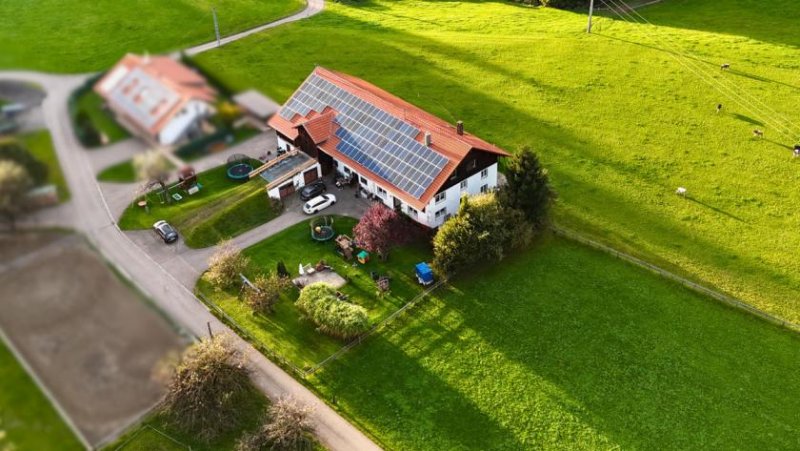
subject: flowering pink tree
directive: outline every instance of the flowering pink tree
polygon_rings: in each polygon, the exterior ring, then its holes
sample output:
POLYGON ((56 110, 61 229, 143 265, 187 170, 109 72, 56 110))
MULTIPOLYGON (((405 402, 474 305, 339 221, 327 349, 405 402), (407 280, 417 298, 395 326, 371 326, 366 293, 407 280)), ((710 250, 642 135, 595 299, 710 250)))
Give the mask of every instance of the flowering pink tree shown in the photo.
POLYGON ((389 250, 393 247, 404 244, 412 240, 414 231, 408 221, 395 211, 380 203, 374 203, 362 217, 354 229, 355 240, 361 246, 371 252, 377 253, 382 260, 387 259, 389 250))

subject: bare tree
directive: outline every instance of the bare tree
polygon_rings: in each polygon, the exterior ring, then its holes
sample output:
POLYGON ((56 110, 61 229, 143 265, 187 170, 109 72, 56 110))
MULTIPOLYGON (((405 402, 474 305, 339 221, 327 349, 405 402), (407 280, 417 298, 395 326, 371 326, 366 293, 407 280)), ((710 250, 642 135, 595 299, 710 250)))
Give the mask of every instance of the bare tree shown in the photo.
POLYGON ((13 161, 7 160, 0 160, 0 212, 6 217, 10 224, 12 230, 15 229, 16 220, 19 214, 24 211, 28 204, 27 194, 33 186, 33 181, 23 166, 13 161))
POLYGON ((209 259, 209 268, 206 274, 206 279, 219 290, 229 288, 235 285, 239 278, 239 274, 243 272, 247 267, 250 259, 242 255, 241 250, 230 241, 224 241, 219 245, 217 250, 209 259))
POLYGON ((290 279, 284 277, 280 277, 277 273, 272 273, 268 275, 258 275, 253 282, 253 287, 247 290, 244 295, 245 300, 250 308, 257 313, 268 314, 274 312, 274 305, 279 301, 281 293, 291 285, 290 279))
POLYGON ((172 425, 185 433, 193 434, 208 443, 223 434, 237 429, 241 426, 243 411, 241 404, 251 396, 254 390, 241 354, 232 347, 229 337, 223 333, 210 338, 201 340, 187 349, 176 367, 163 404, 163 410, 172 425))
POLYGON ((268 421, 258 430, 246 436, 238 443, 237 451, 246 451, 278 450, 283 451, 306 451, 314 448, 314 440, 312 435, 313 425, 310 416, 312 409, 300 403, 292 397, 282 397, 270 407, 268 414, 268 421))
POLYGON ((162 189, 166 196, 168 203, 171 200, 167 192, 166 182, 168 181, 170 168, 169 163, 163 155, 156 150, 150 150, 135 155, 132 162, 137 179, 145 183, 145 187, 149 187, 158 184, 162 189))

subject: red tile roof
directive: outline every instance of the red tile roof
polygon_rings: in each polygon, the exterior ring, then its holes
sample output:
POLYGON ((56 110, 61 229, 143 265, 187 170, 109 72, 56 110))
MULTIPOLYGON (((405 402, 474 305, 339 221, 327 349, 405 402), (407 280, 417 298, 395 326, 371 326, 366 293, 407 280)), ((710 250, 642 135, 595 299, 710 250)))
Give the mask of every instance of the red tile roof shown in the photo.
POLYGON ((459 135, 455 126, 365 81, 355 77, 318 66, 312 74, 319 76, 384 111, 409 123, 421 131, 414 139, 424 144, 425 134, 429 133, 431 137, 431 149, 447 158, 448 162, 421 197, 417 199, 392 185, 381 177, 373 173, 337 150, 338 139, 334 133, 336 124, 333 120, 336 112, 329 107, 321 112, 311 112, 304 117, 298 114, 290 120, 286 120, 277 113, 267 122, 270 126, 288 138, 294 140, 298 134, 298 128, 302 127, 322 150, 369 178, 378 181, 394 195, 417 209, 422 210, 448 179, 452 172, 473 149, 503 156, 509 155, 506 151, 466 132, 459 135))
MULTIPOLYGON (((118 84, 124 80, 124 75, 134 69, 138 69, 144 72, 157 81, 165 88, 177 95, 179 100, 167 109, 162 108, 164 101, 149 110, 150 115, 157 117, 153 125, 137 124, 142 128, 156 135, 184 105, 194 99, 210 103, 214 101, 217 94, 215 89, 211 87, 203 77, 184 65, 167 56, 141 56, 128 53, 95 84, 95 89, 107 102, 112 103, 114 99, 108 95, 118 84)), ((131 83, 123 88, 123 93, 127 95, 136 88, 137 79, 133 79, 131 83)), ((126 106, 120 105, 112 105, 124 111, 126 106)), ((127 119, 135 121, 135 116, 131 115, 127 119)))

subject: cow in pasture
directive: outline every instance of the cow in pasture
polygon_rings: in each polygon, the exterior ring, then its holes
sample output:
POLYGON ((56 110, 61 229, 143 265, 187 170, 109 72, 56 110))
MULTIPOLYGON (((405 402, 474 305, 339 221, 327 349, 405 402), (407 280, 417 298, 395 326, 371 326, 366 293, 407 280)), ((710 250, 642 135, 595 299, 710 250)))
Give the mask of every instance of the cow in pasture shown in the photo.
POLYGON ((754 137, 758 138, 762 138, 764 137, 764 133, 762 130, 758 129, 754 129, 752 133, 754 137))
POLYGON ((730 65, 729 63, 725 63, 720 66, 721 68, 721 70, 728 70, 730 69, 730 65))
POLYGON ((685 197, 687 196, 687 189, 684 187, 678 187, 675 192, 678 196, 685 197))

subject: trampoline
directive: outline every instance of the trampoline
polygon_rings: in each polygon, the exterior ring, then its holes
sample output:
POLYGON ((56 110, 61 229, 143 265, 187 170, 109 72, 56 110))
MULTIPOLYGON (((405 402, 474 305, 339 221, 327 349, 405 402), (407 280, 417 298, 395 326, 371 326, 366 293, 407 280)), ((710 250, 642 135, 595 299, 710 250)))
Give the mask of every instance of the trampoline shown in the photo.
POLYGON ((311 236, 313 240, 321 242, 331 240, 335 234, 333 227, 333 219, 329 217, 322 217, 314 219, 310 222, 311 236))
POLYGON ((252 165, 249 163, 250 159, 246 155, 240 154, 235 154, 228 158, 227 163, 227 176, 231 179, 239 181, 249 179, 249 174, 253 169, 252 165))

